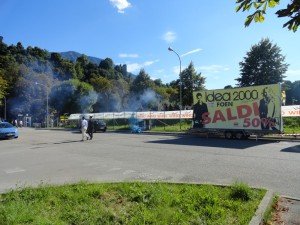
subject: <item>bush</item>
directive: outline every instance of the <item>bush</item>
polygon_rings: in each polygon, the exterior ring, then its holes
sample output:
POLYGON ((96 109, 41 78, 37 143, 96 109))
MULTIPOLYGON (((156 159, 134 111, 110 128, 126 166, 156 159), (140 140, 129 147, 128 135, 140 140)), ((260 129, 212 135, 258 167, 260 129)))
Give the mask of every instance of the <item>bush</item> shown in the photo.
POLYGON ((251 189, 247 184, 241 183, 236 182, 231 188, 230 197, 235 200, 240 199, 238 200, 247 201, 251 199, 250 194, 251 196, 251 189))

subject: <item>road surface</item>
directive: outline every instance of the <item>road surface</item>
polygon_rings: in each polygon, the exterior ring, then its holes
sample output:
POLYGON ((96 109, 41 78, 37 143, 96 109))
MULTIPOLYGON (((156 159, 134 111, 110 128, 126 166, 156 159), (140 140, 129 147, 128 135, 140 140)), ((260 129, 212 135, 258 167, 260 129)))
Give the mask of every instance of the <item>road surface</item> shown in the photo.
POLYGON ((109 181, 131 181, 135 180, 150 181, 183 182, 226 184, 231 184, 236 181, 245 182, 251 186, 270 189, 279 194, 300 198, 300 142, 278 142, 247 140, 229 140, 213 138, 208 139, 185 135, 178 136, 174 135, 162 135, 119 133, 96 133, 92 141, 80 142, 81 134, 67 131, 38 130, 27 128, 21 128, 19 139, 0 141, 0 192, 4 192, 11 188, 35 185, 42 183, 61 184, 83 180, 104 182, 109 181))

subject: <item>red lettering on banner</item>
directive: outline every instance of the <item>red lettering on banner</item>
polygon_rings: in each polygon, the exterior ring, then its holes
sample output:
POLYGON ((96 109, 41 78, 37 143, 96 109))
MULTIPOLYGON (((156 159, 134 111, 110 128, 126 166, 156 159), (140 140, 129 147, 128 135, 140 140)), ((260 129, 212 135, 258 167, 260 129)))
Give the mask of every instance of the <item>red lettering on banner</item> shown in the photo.
POLYGON ((211 122, 211 118, 209 116, 210 113, 208 112, 206 112, 202 114, 202 121, 203 119, 202 123, 205 124, 209 124, 211 122))
POLYGON ((300 113, 300 111, 288 111, 290 115, 299 115, 300 113))
POLYGON ((255 116, 259 116, 259 109, 258 102, 254 102, 253 104, 253 108, 254 114, 255 116))
POLYGON ((246 105, 239 105, 241 106, 237 106, 237 110, 238 118, 246 118, 250 116, 251 116, 252 112, 252 110, 250 106, 246 105))
MULTIPOLYGON (((259 109, 258 102, 253 102, 252 107, 248 105, 240 105, 236 107, 236 112, 232 107, 225 110, 227 111, 223 113, 221 110, 216 110, 213 114, 209 113, 204 113, 202 114, 203 124, 215 123, 219 121, 225 122, 226 120, 230 121, 231 120, 250 118, 253 116, 259 116, 259 109)), ((246 125, 250 126, 252 124, 248 124, 248 122, 246 119, 246 125)), ((262 123, 271 123, 268 121, 262 121, 262 123)), ((257 120, 256 122, 255 120, 255 126, 256 124, 257 120)))
POLYGON ((222 122, 226 121, 226 120, 221 110, 216 110, 214 116, 212 123, 216 123, 218 120, 224 121, 222 122))
POLYGON ((228 120, 233 120, 237 119, 237 116, 232 116, 232 113, 231 108, 227 108, 226 110, 227 112, 227 116, 228 120))

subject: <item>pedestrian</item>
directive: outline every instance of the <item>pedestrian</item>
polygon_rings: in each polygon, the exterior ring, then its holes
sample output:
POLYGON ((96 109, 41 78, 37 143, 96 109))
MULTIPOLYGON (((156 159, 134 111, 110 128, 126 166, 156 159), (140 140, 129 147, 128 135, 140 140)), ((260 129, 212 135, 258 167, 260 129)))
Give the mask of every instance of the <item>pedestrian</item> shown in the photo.
POLYGON ((87 132, 90 137, 90 141, 91 139, 92 141, 94 129, 94 124, 92 118, 92 116, 90 116, 88 123, 88 125, 87 132))
POLYGON ((14 126, 17 127, 18 127, 18 120, 16 118, 14 121, 14 126))
POLYGON ((88 124, 87 119, 86 121, 85 117, 82 117, 81 128, 82 136, 82 140, 83 142, 85 137, 88 141, 89 139, 89 135, 85 132, 87 132, 88 124))
POLYGON ((19 122, 19 125, 22 129, 23 125, 23 121, 21 119, 19 122))

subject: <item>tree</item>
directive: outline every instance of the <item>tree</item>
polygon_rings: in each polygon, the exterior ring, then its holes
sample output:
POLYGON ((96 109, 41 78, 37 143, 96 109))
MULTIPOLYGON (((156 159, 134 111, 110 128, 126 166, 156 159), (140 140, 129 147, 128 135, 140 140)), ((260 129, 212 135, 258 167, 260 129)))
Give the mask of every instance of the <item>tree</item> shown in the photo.
POLYGON ((3 70, 0 69, 0 99, 4 98, 6 93, 6 89, 8 88, 8 83, 4 78, 4 74, 3 70))
POLYGON ((98 98, 97 102, 94 106, 95 111, 99 111, 105 109, 107 112, 108 110, 108 105, 109 105, 111 89, 112 89, 113 85, 111 81, 105 77, 99 76, 100 77, 95 77, 91 78, 90 82, 94 89, 98 94, 98 98))
POLYGON ((101 61, 100 60, 99 67, 100 68, 107 70, 112 70, 114 68, 114 64, 112 59, 108 58, 105 59, 101 61))
POLYGON ((286 105, 292 105, 296 104, 299 105, 300 103, 300 80, 299 80, 292 83, 291 81, 284 81, 284 83, 282 85, 282 89, 285 90, 286 94, 286 105))
POLYGON ((205 77, 201 76, 201 73, 198 74, 195 69, 193 64, 192 61, 186 69, 182 71, 181 75, 182 83, 182 102, 183 106, 188 105, 186 106, 191 106, 193 103, 193 92, 195 91, 199 91, 204 89, 205 77))
POLYGON ((80 80, 74 79, 69 79, 71 80, 64 81, 57 85, 52 88, 50 96, 50 105, 57 110, 59 114, 68 113, 81 113, 92 112, 92 106, 96 103, 97 97, 96 93, 93 92, 93 88, 90 84, 83 82, 78 81, 80 80))
POLYGON ((141 69, 138 75, 133 82, 131 86, 131 91, 136 94, 140 94, 144 92, 145 91, 150 88, 152 89, 154 85, 153 81, 151 80, 149 75, 146 73, 144 69, 141 69))
MULTIPOLYGON (((253 14, 247 16, 247 18, 245 22, 246 27, 250 25, 253 20, 256 22, 263 22, 265 18, 264 16, 266 13, 267 8, 272 8, 280 4, 280 0, 236 0, 237 8, 236 6, 236 11, 249 11, 252 7, 256 9, 255 10, 253 14)), ((277 11, 276 13, 278 17, 288 17, 289 21, 284 24, 283 27, 286 27, 294 32, 296 32, 300 23, 300 0, 290 0, 290 5, 289 3, 286 7, 282 9, 277 11)))
POLYGON ((233 88, 232 85, 227 85, 223 88, 226 89, 232 89, 233 88))
POLYGON ((240 77, 236 79, 238 81, 238 85, 242 87, 247 86, 259 85, 274 84, 283 81, 284 75, 289 65, 284 62, 285 58, 281 53, 281 50, 278 46, 273 44, 267 39, 262 39, 259 43, 251 47, 250 51, 245 54, 244 61, 239 63, 240 67, 240 77))

